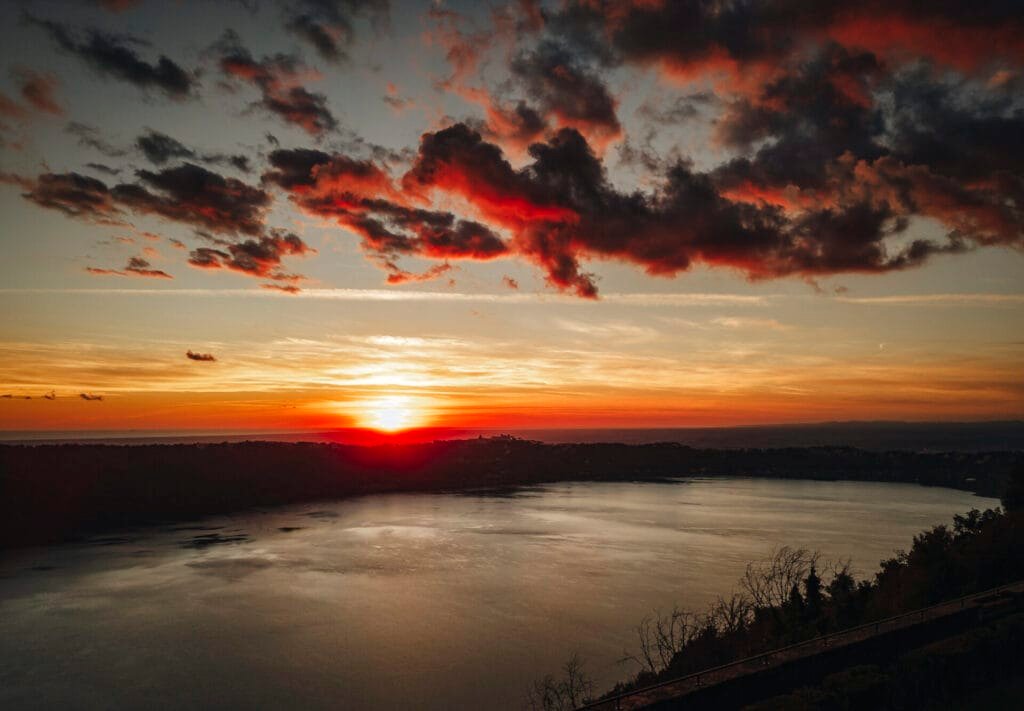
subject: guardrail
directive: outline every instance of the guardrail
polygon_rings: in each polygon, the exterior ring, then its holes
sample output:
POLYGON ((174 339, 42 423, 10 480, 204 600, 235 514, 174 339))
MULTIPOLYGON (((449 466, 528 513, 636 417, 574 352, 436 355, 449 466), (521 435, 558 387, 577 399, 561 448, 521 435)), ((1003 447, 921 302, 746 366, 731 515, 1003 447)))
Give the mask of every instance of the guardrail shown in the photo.
POLYGON ((1024 587, 1024 581, 1017 581, 983 591, 963 596, 904 613, 840 630, 783 647, 777 648, 755 655, 626 692, 581 706, 578 711, 605 709, 619 711, 624 708, 623 704, 633 697, 642 696, 673 685, 691 684, 694 689, 702 687, 704 678, 729 670, 749 665, 764 667, 770 666, 772 657, 816 645, 828 649, 830 640, 834 641, 847 636, 853 637, 860 632, 871 629, 872 635, 917 624, 936 617, 933 613, 942 608, 950 614, 958 609, 965 609, 968 602, 982 599, 1010 589, 1024 587))

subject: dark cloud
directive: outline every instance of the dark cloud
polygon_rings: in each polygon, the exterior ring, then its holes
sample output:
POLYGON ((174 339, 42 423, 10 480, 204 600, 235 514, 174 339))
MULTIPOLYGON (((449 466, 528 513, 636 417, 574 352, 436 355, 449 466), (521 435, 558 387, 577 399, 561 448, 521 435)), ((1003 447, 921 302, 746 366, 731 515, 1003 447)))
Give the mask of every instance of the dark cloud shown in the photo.
POLYGON ((79 397, 83 400, 90 401, 104 401, 104 395, 99 395, 87 393, 79 393, 79 397))
POLYGON ((280 54, 264 57, 258 62, 241 43, 237 35, 228 29, 213 48, 220 56, 220 68, 225 75, 253 84, 261 93, 261 98, 256 105, 314 136, 320 136, 337 128, 338 123, 327 105, 327 99, 324 94, 312 92, 300 85, 301 80, 311 72, 293 55, 280 54))
POLYGON ((285 3, 286 27, 298 37, 312 46, 323 59, 333 62, 348 60, 348 50, 355 38, 355 20, 360 17, 367 17, 376 28, 388 22, 389 10, 389 0, 302 0, 285 3))
POLYGON ((131 257, 128 262, 125 268, 126 272, 140 276, 151 277, 165 278, 169 279, 173 277, 165 272, 157 269, 153 269, 148 261, 140 257, 131 257))
POLYGON ((286 190, 304 190, 310 188, 316 184, 316 180, 313 174, 314 169, 331 162, 331 155, 323 151, 311 149, 278 149, 270 153, 269 159, 272 169, 264 174, 263 180, 277 185, 286 190))
POLYGON ((136 139, 136 147, 141 150, 148 160, 153 163, 159 165, 166 164, 170 159, 182 158, 197 159, 196 153, 168 135, 150 130, 136 139))
POLYGON ((302 256, 315 251, 306 244, 295 234, 274 229, 270 234, 259 238, 221 245, 222 248, 197 248, 190 253, 189 264, 195 267, 207 269, 227 269, 256 277, 282 281, 300 281, 303 276, 282 271, 281 266, 283 257, 291 255, 302 256))
POLYGON ((699 173, 683 162, 669 168, 656 192, 623 194, 609 184, 603 167, 579 133, 565 128, 547 143, 531 146, 532 164, 515 171, 496 147, 462 124, 423 137, 419 157, 403 181, 409 190, 439 189, 468 199, 487 219, 514 232, 514 250, 543 267, 551 284, 589 298, 598 292, 593 277, 580 269, 581 259, 617 259, 638 264, 652 275, 675 275, 697 262, 739 269, 754 279, 903 269, 920 264, 933 254, 963 251, 971 241, 984 241, 984 235, 960 232, 939 243, 919 239, 894 248, 907 226, 907 209, 850 188, 835 196, 832 205, 791 212, 762 201, 732 200, 722 194, 713 174, 699 173))
POLYGON ((92 267, 86 267, 85 271, 91 274, 99 276, 133 276, 157 278, 172 279, 171 275, 161 270, 153 269, 151 264, 146 259, 136 256, 132 256, 128 261, 125 267, 121 270, 92 267))
POLYGON ((264 283, 259 285, 260 287, 267 290, 283 292, 289 294, 298 294, 301 290, 298 286, 291 284, 264 283))
POLYGON ((78 145, 93 149, 110 158, 124 157, 128 151, 112 145, 104 139, 97 128, 80 122, 72 121, 65 126, 65 132, 75 136, 78 140, 78 145))
POLYGON ((1000 173, 1020 173, 1024 162, 1024 108, 1019 95, 1004 92, 998 87, 982 93, 968 82, 936 79, 927 67, 918 67, 896 75, 888 88, 893 104, 893 111, 882 139, 898 159, 910 164, 928 165, 934 170, 955 179, 972 182, 983 180, 1000 173))
POLYGON ((42 207, 58 210, 69 216, 103 224, 124 225, 124 211, 154 215, 215 233, 228 234, 260 235, 265 231, 264 218, 271 201, 270 195, 263 190, 190 163, 158 171, 141 170, 137 172, 138 183, 119 183, 111 188, 98 179, 72 172, 60 174, 46 173, 34 179, 12 176, 7 180, 24 188, 23 197, 42 207))
POLYGON ((40 175, 35 181, 26 181, 27 192, 23 193, 24 198, 44 208, 57 210, 69 216, 102 223, 121 224, 120 213, 107 187, 102 181, 75 172, 60 174, 47 173, 40 175))
POLYGON ((264 191, 235 179, 223 176, 191 163, 158 171, 141 170, 136 173, 141 183, 116 185, 110 192, 116 202, 138 213, 158 215, 165 218, 220 233, 255 235, 263 233, 265 212, 271 201, 270 196, 264 191))
POLYGON ((603 145, 621 134, 621 126, 616 115, 616 101, 599 75, 589 70, 563 45, 545 40, 534 50, 522 52, 512 60, 510 67, 512 73, 522 84, 529 95, 539 106, 543 112, 553 115, 558 125, 572 127, 587 135, 591 142, 603 145))
POLYGON ((185 354, 188 359, 195 361, 212 362, 217 360, 213 354, 196 352, 189 350, 185 354))
POLYGON ((221 153, 200 153, 186 146, 172 137, 150 129, 144 134, 137 137, 136 146, 146 157, 150 162, 156 165, 162 165, 171 160, 180 159, 200 160, 205 163, 217 165, 230 165, 243 172, 250 171, 249 159, 243 155, 228 155, 221 153))
POLYGON ((792 57, 826 38, 852 48, 870 51, 900 63, 924 57, 968 72, 999 60, 1018 62, 1024 59, 1023 22, 1018 3, 1008 0, 971 4, 950 0, 928 3, 911 0, 871 0, 854 4, 832 0, 786 0, 752 3, 718 3, 693 0, 660 3, 594 2, 579 0, 565 3, 551 18, 550 26, 560 37, 608 63, 623 61, 657 65, 668 74, 684 81, 708 75, 726 76, 735 88, 775 74, 792 57))
POLYGON ((85 167, 89 168, 97 172, 113 177, 118 175, 121 173, 121 169, 112 167, 101 163, 90 162, 85 164, 85 167))
POLYGON ((137 47, 149 45, 145 41, 133 37, 109 34, 96 29, 87 29, 80 35, 61 23, 36 18, 26 15, 26 21, 45 29, 53 41, 64 50, 79 57, 99 73, 126 81, 144 90, 157 89, 174 99, 183 99, 193 94, 197 85, 194 77, 175 62, 162 54, 154 64, 142 59, 136 51, 137 47))

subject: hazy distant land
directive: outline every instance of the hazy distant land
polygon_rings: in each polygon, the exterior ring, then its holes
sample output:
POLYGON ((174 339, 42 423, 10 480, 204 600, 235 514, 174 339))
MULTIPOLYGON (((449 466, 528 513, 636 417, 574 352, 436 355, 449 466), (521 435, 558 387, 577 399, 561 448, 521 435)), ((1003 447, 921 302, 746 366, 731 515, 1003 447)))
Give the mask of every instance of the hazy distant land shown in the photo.
POLYGON ((275 432, 229 431, 224 432, 140 430, 102 431, 0 431, 0 441, 7 443, 53 444, 85 441, 112 444, 181 444, 207 442, 271 441, 358 444, 411 443, 505 435, 552 444, 575 443, 607 443, 640 444, 671 442, 697 447, 722 449, 845 446, 869 450, 959 451, 995 451, 1024 450, 1024 420, 973 422, 928 422, 864 421, 722 427, 640 428, 593 428, 497 429, 433 427, 392 434, 354 428, 342 428, 326 431, 291 431, 275 432))

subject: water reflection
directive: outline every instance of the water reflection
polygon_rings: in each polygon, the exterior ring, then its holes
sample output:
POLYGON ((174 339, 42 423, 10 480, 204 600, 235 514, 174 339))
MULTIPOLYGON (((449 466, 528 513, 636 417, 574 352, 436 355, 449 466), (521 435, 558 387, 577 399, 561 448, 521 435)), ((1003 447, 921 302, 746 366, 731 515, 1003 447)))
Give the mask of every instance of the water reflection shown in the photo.
POLYGON ((653 608, 680 604, 697 609, 730 590, 746 564, 780 543, 819 548, 827 558, 853 557, 855 565, 866 571, 924 527, 948 520, 956 512, 998 504, 963 492, 898 484, 720 479, 658 484, 567 484, 488 494, 382 496, 210 519, 197 524, 103 536, 84 543, 23 552, 0 564, 0 708, 218 707, 277 708, 519 708, 528 681, 553 670, 576 648, 604 687, 628 673, 618 662, 636 621, 653 608))

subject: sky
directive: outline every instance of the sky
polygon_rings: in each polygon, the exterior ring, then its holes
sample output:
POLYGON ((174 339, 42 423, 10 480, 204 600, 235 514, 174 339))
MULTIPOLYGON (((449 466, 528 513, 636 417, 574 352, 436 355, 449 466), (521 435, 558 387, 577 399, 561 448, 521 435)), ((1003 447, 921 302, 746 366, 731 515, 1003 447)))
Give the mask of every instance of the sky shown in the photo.
POLYGON ((0 430, 281 430, 344 427, 661 427, 856 420, 986 420, 1024 417, 1024 20, 1014 2, 598 2, 405 2, 382 0, 239 1, 65 0, 0 4, 0 430))

